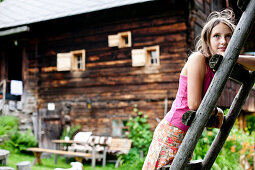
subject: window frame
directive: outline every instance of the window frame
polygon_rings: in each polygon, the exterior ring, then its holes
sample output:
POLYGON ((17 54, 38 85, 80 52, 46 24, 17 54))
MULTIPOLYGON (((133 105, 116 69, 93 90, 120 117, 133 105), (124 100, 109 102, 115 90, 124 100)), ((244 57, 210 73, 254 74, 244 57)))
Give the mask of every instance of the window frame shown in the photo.
POLYGON ((83 49, 84 50, 79 50, 71 51, 72 57, 72 63, 71 70, 74 71, 85 71, 86 67, 85 69, 85 50, 83 49), (77 56, 79 56, 79 54, 82 58, 81 59, 81 67, 83 68, 77 68, 77 56))
POLYGON ((153 46, 145 47, 141 49, 132 49, 131 52, 132 65, 133 67, 137 67, 141 66, 150 67, 159 66, 160 64, 160 49, 159 45, 157 45, 153 46), (156 58, 154 60, 158 61, 156 63, 152 63, 151 61, 151 57, 150 53, 153 51, 155 51, 156 55, 156 58))
POLYGON ((119 46, 118 47, 120 48, 131 47, 132 42, 131 41, 131 32, 129 31, 125 32, 118 33, 119 37, 119 46), (125 43, 125 40, 127 37, 128 43, 125 43))
POLYGON ((122 122, 124 121, 127 121, 128 123, 129 119, 128 117, 113 117, 111 120, 111 135, 116 137, 125 137, 125 134, 121 133, 123 132, 123 130, 129 131, 128 126, 124 126, 126 125, 122 122), (120 135, 120 136, 117 134, 113 134, 113 129, 116 129, 117 128, 119 129, 121 134, 120 135), (117 121, 116 120, 118 121, 118 125, 120 126, 117 127, 113 127, 113 121, 117 121))
POLYGON ((144 65, 149 66, 159 66, 160 64, 160 56, 159 49, 159 45, 154 46, 146 47, 144 48, 146 52, 145 53, 146 57, 145 55, 146 59, 146 64, 144 65), (152 63, 151 61, 151 57, 153 57, 149 54, 153 51, 157 52, 156 53, 156 57, 157 63, 152 63))

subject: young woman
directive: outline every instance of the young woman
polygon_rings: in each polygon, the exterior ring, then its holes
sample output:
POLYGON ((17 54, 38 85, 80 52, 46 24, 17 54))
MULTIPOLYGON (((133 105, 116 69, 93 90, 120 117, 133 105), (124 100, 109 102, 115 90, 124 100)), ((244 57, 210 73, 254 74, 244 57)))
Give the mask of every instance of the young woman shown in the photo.
MULTIPOLYGON (((197 110, 202 100, 204 95, 207 90, 214 75, 214 72, 209 68, 208 64, 209 58, 215 54, 220 54, 224 56, 225 51, 235 28, 234 21, 234 15, 233 11, 229 9, 226 9, 220 12, 212 12, 208 17, 208 19, 202 30, 200 39, 197 44, 196 49, 197 51, 190 55, 180 74, 179 86, 175 101, 173 102, 172 107, 165 117, 156 128, 154 132, 153 140, 151 144, 145 161, 143 166, 143 170, 149 170, 158 169, 168 164, 171 164, 186 133, 189 127, 181 123, 182 115, 189 110, 197 110)), ((255 56, 250 56, 240 55, 238 61, 241 64, 246 68, 251 70, 255 70, 255 56)), ((213 123, 213 127, 220 128, 223 122, 223 112, 220 108, 216 108, 211 115, 217 116, 217 123, 213 123)))

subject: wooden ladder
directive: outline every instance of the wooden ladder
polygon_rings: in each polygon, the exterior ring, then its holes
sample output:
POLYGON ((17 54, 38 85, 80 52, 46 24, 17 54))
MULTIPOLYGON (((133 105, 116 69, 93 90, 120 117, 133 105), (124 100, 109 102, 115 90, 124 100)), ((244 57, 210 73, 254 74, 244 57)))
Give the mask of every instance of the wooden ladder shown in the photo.
POLYGON ((209 170, 212 166, 216 159, 228 136, 242 108, 254 84, 255 80, 255 71, 251 72, 243 69, 237 66, 236 63, 241 50, 242 46, 246 40, 250 32, 253 27, 255 20, 255 0, 250 0, 249 4, 248 4, 246 9, 243 13, 226 50, 225 55, 203 99, 199 107, 188 131, 171 165, 167 165, 161 168, 164 169, 177 170, 190 169, 198 169, 209 170), (225 118, 223 124, 213 142, 204 159, 200 161, 197 161, 189 163, 188 162, 203 131, 220 96, 227 81, 229 77, 238 82, 242 84, 239 90, 232 103, 228 113, 225 118))

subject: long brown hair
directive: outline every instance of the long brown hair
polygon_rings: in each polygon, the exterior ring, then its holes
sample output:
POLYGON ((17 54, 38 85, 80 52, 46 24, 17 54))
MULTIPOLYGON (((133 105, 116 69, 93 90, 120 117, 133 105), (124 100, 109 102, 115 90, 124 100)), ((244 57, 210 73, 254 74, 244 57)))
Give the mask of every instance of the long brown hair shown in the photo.
POLYGON ((234 23, 235 17, 234 12, 230 9, 226 9, 219 12, 217 11, 212 12, 209 16, 208 15, 207 21, 204 26, 201 32, 200 38, 197 43, 196 46, 196 50, 202 53, 204 56, 209 57, 212 55, 210 49, 209 50, 210 44, 210 35, 213 28, 220 23, 224 23, 225 24, 231 29, 232 33, 234 32, 236 26, 234 23))

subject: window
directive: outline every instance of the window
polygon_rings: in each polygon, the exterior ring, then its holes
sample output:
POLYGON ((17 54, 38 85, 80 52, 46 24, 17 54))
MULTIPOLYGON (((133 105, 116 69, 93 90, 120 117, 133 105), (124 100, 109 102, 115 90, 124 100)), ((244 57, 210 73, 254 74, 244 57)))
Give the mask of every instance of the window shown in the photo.
POLYGON ((116 118, 112 120, 112 136, 116 136, 123 137, 127 135, 125 135, 128 131, 127 122, 129 121, 125 118, 116 118))
POLYGON ((129 31, 127 32, 122 32, 115 35, 109 35, 108 38, 108 46, 111 47, 116 47, 120 48, 131 47, 131 32, 129 31))
POLYGON ((69 70, 76 71, 84 71, 85 69, 85 50, 75 50, 77 51, 73 51, 65 53, 58 53, 57 56, 57 71, 71 71, 69 70))
POLYGON ((146 52, 146 65, 159 65, 159 46, 153 46, 151 47, 147 47, 145 48, 146 52))
POLYGON ((124 33, 119 33, 120 40, 119 44, 119 48, 130 47, 131 47, 131 32, 122 32, 124 33))
POLYGON ((85 69, 85 50, 76 50, 78 51, 74 51, 70 52, 72 53, 72 70, 75 71, 84 71, 85 69))
POLYGON ((132 57, 132 65, 133 67, 140 66, 155 66, 160 65, 160 61, 159 56, 160 56, 159 51, 159 46, 153 46, 149 47, 146 47, 142 49, 133 49, 131 53, 132 57))

